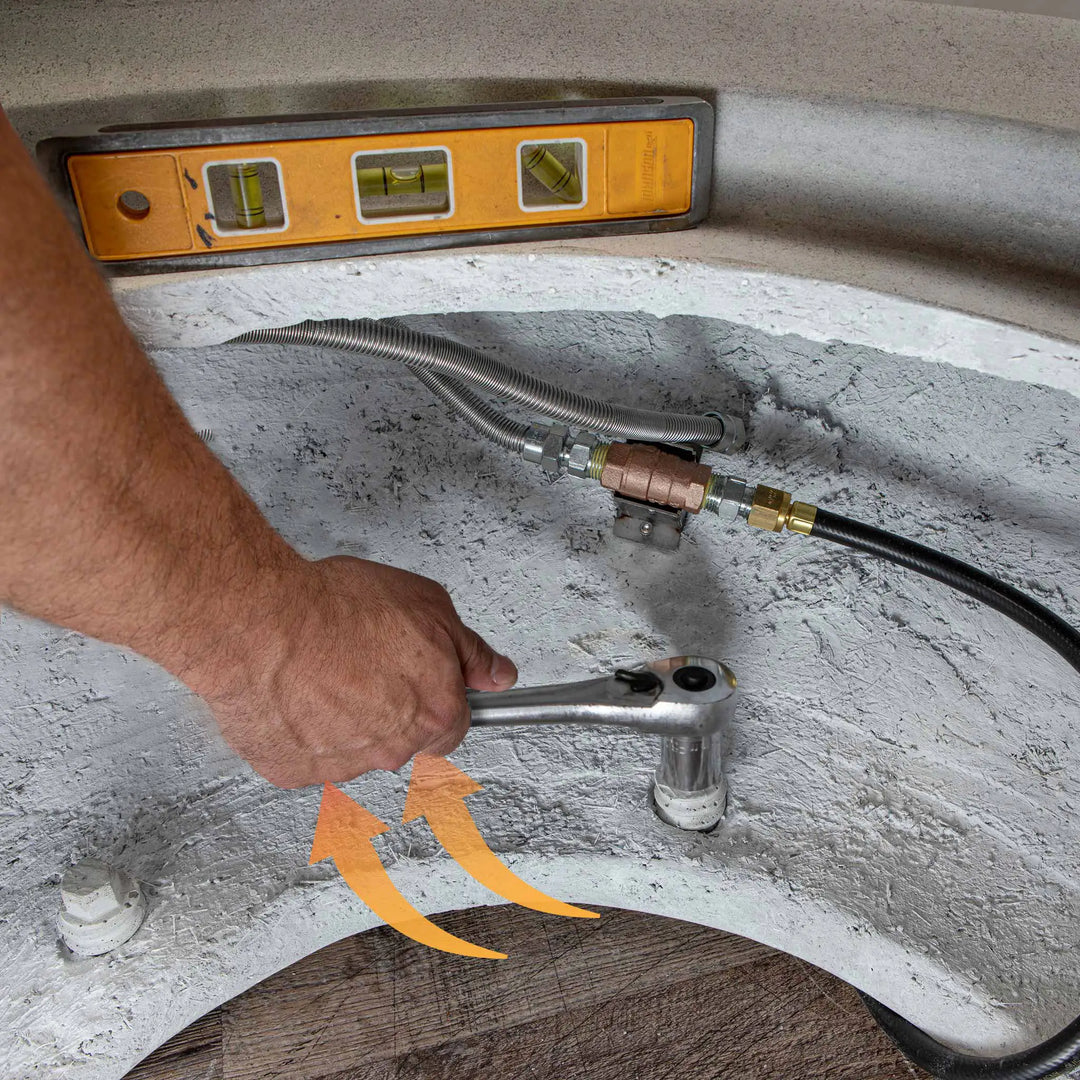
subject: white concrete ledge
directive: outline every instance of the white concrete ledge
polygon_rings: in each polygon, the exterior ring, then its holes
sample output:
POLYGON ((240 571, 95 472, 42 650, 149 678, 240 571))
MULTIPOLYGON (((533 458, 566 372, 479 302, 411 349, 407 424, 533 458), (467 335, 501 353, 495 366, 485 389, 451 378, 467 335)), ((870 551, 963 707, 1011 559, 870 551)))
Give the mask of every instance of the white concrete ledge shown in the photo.
MULTIPOLYGON (((796 334, 816 342, 842 341, 1080 393, 1080 345, 988 319, 843 284, 751 270, 687 257, 619 254, 619 249, 640 247, 642 238, 610 238, 528 250, 492 248, 268 266, 191 274, 115 279, 114 292, 128 321, 148 349, 215 344, 257 327, 291 324, 304 319, 383 317, 415 313, 593 310, 704 316, 738 322, 773 335, 796 334)), ((697 257, 705 246, 720 246, 722 233, 708 228, 681 235, 697 257)))

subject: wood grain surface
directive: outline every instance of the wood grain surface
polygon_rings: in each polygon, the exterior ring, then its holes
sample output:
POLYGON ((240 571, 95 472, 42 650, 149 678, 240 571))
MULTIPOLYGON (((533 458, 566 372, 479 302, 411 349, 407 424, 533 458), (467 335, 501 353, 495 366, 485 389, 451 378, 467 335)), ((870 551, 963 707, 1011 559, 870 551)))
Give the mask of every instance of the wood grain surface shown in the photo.
POLYGON ((509 953, 511 959, 495 962, 453 957, 420 946, 384 927, 338 942, 285 969, 196 1022, 137 1066, 125 1080, 476 1080, 482 1077, 566 1080, 907 1080, 927 1077, 904 1060, 877 1028, 850 987, 806 963, 742 938, 684 922, 605 908, 599 921, 560 918, 506 906, 443 914, 433 919, 455 935, 509 953))

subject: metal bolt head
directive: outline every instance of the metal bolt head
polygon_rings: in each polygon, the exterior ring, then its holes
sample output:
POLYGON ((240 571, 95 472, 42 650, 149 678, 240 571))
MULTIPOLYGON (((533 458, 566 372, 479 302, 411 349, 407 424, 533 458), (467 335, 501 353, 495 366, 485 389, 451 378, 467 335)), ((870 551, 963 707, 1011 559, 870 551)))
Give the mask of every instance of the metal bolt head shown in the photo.
POLYGON ((87 922, 97 922, 111 915, 123 906, 127 889, 120 873, 111 869, 107 864, 97 858, 86 858, 71 867, 65 872, 61 884, 61 899, 63 908, 68 914, 87 922))
POLYGON ((640 527, 640 531, 643 536, 648 536, 653 530, 653 523, 650 521, 643 521, 640 527))

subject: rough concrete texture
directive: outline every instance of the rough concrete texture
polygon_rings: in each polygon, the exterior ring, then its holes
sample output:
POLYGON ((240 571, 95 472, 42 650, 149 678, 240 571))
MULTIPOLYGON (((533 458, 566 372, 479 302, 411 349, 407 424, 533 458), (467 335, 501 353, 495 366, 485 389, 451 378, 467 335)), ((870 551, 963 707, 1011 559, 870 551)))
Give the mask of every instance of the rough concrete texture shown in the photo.
POLYGON ((185 120, 200 117, 474 101, 527 100, 529 92, 610 95, 628 88, 734 90, 850 98, 966 111, 1076 129, 1077 119, 1072 89, 1080 46, 1080 28, 1070 20, 898 0, 716 0, 708 5, 686 0, 651 6, 628 0, 529 0, 511 7, 489 0, 476 4, 466 19, 454 0, 431 0, 420 20, 407 5, 358 6, 346 0, 297 5, 286 0, 264 0, 255 19, 246 0, 173 0, 168 5, 121 0, 74 6, 62 0, 40 0, 32 5, 9 5, 0 73, 0 96, 8 109, 51 109, 54 123, 76 124, 90 111, 98 123, 123 123, 138 119, 185 120))
POLYGON ((1080 18, 1080 4, 1075 0, 936 0, 936 2, 955 4, 961 6, 985 8, 1000 11, 1049 16, 1057 18, 1080 18))
MULTIPOLYGON (((554 483, 477 439, 395 366, 319 350, 206 347, 154 355, 196 426, 215 429, 212 445, 287 537, 312 556, 344 552, 388 561, 445 581, 467 620, 520 663, 523 684, 581 677, 641 658, 694 650, 722 657, 739 676, 741 699, 729 763, 730 813, 714 835, 685 835, 658 822, 646 800, 657 748, 651 739, 593 730, 475 731, 453 759, 485 788, 467 801, 490 845, 525 879, 570 902, 618 905, 724 927, 798 954, 866 989, 941 1037, 975 1049, 1020 1048, 1075 1015, 1080 790, 1071 722, 1080 700, 1073 672, 1044 646, 999 616, 922 579, 813 542, 695 520, 677 556, 613 540, 609 495, 569 477, 554 483)), ((3 721, 0 934, 6 965, 0 998, 0 1075, 110 1079, 203 1012, 301 955, 376 922, 328 864, 307 867, 319 792, 273 790, 220 746, 197 699, 152 665, 131 654, 5 612, 0 652, 3 721), (75 961, 60 954, 52 923, 63 868, 89 854, 132 870, 151 894, 147 924, 111 957, 75 961)), ((1080 579, 1075 540, 1080 524, 1080 402, 1067 392, 859 346, 779 336, 720 320, 575 311, 553 314, 481 314, 415 318, 415 327, 449 333, 570 386, 637 404, 741 412, 749 421, 752 445, 730 468, 952 552, 1022 587, 1075 623, 1080 617, 1080 579)), ((374 841, 395 883, 424 913, 496 901, 441 852, 422 820, 374 841)), ((388 824, 400 821, 408 769, 345 784, 346 791, 388 824)))

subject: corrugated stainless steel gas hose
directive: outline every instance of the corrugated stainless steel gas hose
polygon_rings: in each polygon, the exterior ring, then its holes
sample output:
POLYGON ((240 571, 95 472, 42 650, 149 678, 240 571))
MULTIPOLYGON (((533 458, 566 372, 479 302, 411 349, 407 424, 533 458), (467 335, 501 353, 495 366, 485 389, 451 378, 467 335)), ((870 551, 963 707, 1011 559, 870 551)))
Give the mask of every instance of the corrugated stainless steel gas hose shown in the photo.
MULTIPOLYGON (((544 417, 599 433, 632 440, 701 444, 725 453, 741 445, 744 437, 743 424, 735 418, 713 415, 670 414, 612 404, 559 386, 516 369, 498 359, 457 342, 413 330, 391 321, 359 320, 310 321, 286 327, 254 330, 232 339, 232 343, 289 344, 334 348, 400 361, 416 373, 431 372, 457 383, 463 382, 500 399, 528 409, 544 417)), ((440 397, 450 389, 443 383, 440 397)), ((474 398, 471 408, 481 404, 474 398)))
POLYGON ((413 368, 413 374, 460 417, 468 423, 482 435, 497 445, 518 455, 522 452, 529 425, 509 419, 466 387, 432 370, 413 368))

